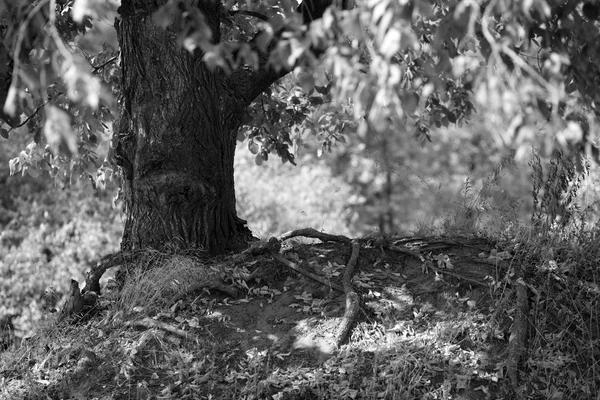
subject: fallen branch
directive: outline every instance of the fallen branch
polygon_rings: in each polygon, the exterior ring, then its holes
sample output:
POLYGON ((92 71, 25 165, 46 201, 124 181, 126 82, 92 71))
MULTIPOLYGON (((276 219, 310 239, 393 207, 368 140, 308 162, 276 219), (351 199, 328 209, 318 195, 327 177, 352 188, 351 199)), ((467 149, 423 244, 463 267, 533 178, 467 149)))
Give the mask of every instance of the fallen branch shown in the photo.
POLYGON ((166 323, 155 320, 148 318, 144 318, 146 319, 135 321, 127 321, 124 326, 133 327, 140 327, 148 329, 154 328, 161 329, 168 332, 172 333, 185 339, 191 339, 190 335, 186 332, 182 330, 176 328, 166 323))
POLYGON ((287 259, 278 253, 272 251, 271 255, 274 259, 284 264, 289 268, 310 278, 321 283, 326 286, 337 290, 344 293, 344 287, 337 284, 331 282, 324 277, 310 272, 302 268, 293 262, 287 259))
POLYGON ((318 239, 324 242, 329 241, 339 242, 344 243, 351 243, 351 239, 342 235, 333 235, 321 232, 318 231, 312 228, 305 228, 303 229, 295 230, 285 233, 281 235, 277 238, 280 242, 290 239, 294 237, 301 236, 318 239))
POLYGON ((336 345, 339 347, 346 339, 357 316, 359 309, 359 298, 352 286, 351 282, 359 255, 360 245, 355 239, 352 243, 352 251, 351 256, 346 267, 343 279, 343 286, 346 297, 346 304, 344 316, 337 334, 336 345))
POLYGON ((508 347, 508 359, 506 363, 507 371, 507 376, 509 377, 513 390, 516 390, 518 386, 518 366, 525 349, 525 343, 527 335, 529 307, 526 283, 523 281, 521 272, 519 267, 517 267, 516 276, 517 278, 514 284, 516 293, 516 311, 513 324, 511 330, 508 347))

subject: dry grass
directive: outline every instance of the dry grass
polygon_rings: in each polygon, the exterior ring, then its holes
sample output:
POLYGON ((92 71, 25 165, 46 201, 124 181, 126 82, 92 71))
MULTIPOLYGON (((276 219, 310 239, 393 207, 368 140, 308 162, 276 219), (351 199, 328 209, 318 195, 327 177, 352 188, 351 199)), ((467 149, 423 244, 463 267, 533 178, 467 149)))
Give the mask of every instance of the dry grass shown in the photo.
POLYGON ((186 293, 194 283, 205 281, 216 272, 202 262, 199 258, 187 255, 171 255, 155 251, 148 251, 139 262, 140 267, 130 268, 125 285, 119 293, 115 306, 122 311, 131 310, 136 307, 141 307, 152 313, 173 305, 174 300, 186 293))

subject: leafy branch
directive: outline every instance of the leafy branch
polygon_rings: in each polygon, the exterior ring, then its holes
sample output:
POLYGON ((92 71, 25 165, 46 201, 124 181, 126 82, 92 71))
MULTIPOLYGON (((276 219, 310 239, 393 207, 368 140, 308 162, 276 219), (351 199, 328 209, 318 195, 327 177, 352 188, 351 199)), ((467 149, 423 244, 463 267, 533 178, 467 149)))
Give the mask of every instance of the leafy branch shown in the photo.
POLYGON ((117 60, 118 58, 118 56, 114 56, 105 62, 97 66, 92 65, 93 69, 92 74, 96 74, 99 71, 105 67, 109 64, 117 60))
POLYGON ((49 101, 46 101, 35 109, 34 112, 23 121, 19 124, 13 127, 12 127, 8 130, 1 129, 0 131, 0 135, 7 139, 9 138, 9 135, 13 130, 21 127, 28 123, 31 120, 38 114, 39 110, 43 108, 48 102, 49 101))

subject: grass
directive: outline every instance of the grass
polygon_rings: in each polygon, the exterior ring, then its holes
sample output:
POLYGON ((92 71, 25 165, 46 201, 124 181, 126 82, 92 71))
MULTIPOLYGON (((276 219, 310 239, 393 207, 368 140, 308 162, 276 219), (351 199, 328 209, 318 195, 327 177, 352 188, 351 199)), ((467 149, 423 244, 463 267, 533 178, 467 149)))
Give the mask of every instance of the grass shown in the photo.
MULTIPOLYGON (((126 284, 120 291, 105 290, 96 316, 78 323, 58 325, 47 315, 34 336, 14 343, 0 358, 0 399, 94 398, 115 399, 594 399, 600 391, 600 252, 598 227, 587 222, 592 205, 578 204, 580 185, 566 163, 558 160, 554 172, 534 168, 534 192, 537 215, 531 227, 518 224, 511 214, 510 198, 500 207, 490 193, 502 175, 499 167, 476 189, 467 179, 459 210, 440 225, 423 227, 430 237, 387 237, 384 246, 374 245, 374 240, 363 239, 353 285, 361 299, 361 310, 347 342, 338 348, 332 344, 345 307, 345 296, 279 264, 268 256, 240 258, 233 255, 208 260, 195 254, 148 251, 132 262, 126 284), (525 341, 517 353, 513 351, 520 311, 519 288, 526 288, 525 341), (557 196, 561 199, 561 207, 552 207, 557 196), (517 381, 510 380, 514 362, 517 381), (224 285, 234 291, 222 292, 224 285)), ((300 240, 288 243, 281 255, 314 273, 324 274, 338 283, 351 252, 347 246, 332 243, 318 244, 300 240)))
MULTIPOLYGON (((9 399, 75 398, 136 399, 148 398, 251 399, 367 399, 544 398, 594 399, 600 388, 600 329, 597 261, 600 257, 594 233, 576 237, 563 231, 541 235, 524 230, 510 240, 494 243, 487 240, 464 239, 459 246, 450 244, 440 251, 440 238, 423 241, 423 262, 385 249, 371 248, 363 241, 360 266, 353 283, 362 297, 362 312, 347 344, 333 351, 319 344, 328 340, 343 311, 343 297, 320 289, 320 285, 283 268, 264 256, 239 262, 230 258, 203 260, 180 254, 148 253, 139 263, 150 269, 145 273, 134 272, 121 292, 104 295, 101 312, 87 322, 59 327, 47 319, 36 336, 11 347, 0 361, 1 397, 9 399), (519 363, 519 385, 513 389, 506 375, 507 350, 515 312, 515 265, 522 265, 530 301, 528 342, 519 363), (243 294, 235 299, 210 288, 187 293, 191 283, 217 272, 220 280, 237 287, 243 294), (268 269, 267 280, 247 282, 240 279, 240 270, 268 269), (453 265, 451 271, 439 269, 441 259, 453 265), (473 267, 477 260, 485 260, 486 266, 473 267), (172 305, 183 295, 178 307, 172 305)), ((300 257, 306 267, 321 271, 324 266, 342 269, 349 250, 340 245, 295 244, 286 257, 300 257)))

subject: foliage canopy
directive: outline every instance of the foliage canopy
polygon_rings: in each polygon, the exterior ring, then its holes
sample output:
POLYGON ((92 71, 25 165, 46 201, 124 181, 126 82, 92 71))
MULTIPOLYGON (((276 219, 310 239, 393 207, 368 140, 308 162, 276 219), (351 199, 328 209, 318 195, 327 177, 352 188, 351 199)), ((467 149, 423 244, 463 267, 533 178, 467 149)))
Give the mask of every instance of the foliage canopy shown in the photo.
MULTIPOLYGON (((598 116, 600 61, 599 24, 600 4, 593 1, 563 0, 467 0, 445 1, 423 0, 346 0, 342 1, 308 0, 300 4, 292 0, 228 1, 220 2, 167 0, 153 16, 155 23, 165 28, 187 51, 198 53, 209 66, 234 74, 240 69, 273 68, 283 74, 294 72, 260 95, 251 106, 237 139, 246 140, 258 164, 273 153, 290 162, 308 136, 317 135, 323 151, 344 140, 344 134, 357 130, 359 135, 408 131, 420 140, 430 140, 430 128, 467 122, 478 103, 496 109, 512 124, 506 136, 509 145, 531 144, 540 121, 551 121, 562 129, 545 138, 549 148, 591 143, 589 124, 598 116), (219 11, 219 21, 208 20, 202 10, 212 3, 219 11)), ((1 0, 0 100, 3 104, 1 136, 8 138, 18 126, 26 125, 33 134, 33 142, 10 162, 11 172, 36 174, 47 169, 56 180, 65 181, 81 174, 100 186, 113 172, 109 160, 97 160, 97 147, 110 138, 111 125, 117 115, 120 92, 119 49, 110 40, 97 47, 86 37, 107 32, 97 28, 115 15, 118 1, 80 0, 1 0)), ((124 1, 120 12, 132 4, 124 1)))

